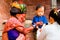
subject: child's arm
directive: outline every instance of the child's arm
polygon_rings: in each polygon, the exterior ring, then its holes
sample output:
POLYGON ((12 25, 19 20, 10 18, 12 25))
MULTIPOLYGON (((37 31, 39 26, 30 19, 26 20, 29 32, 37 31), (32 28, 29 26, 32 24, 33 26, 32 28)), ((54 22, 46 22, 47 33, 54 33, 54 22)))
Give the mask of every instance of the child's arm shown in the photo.
POLYGON ((48 21, 46 17, 44 15, 44 21, 43 19, 44 24, 48 25, 48 21))

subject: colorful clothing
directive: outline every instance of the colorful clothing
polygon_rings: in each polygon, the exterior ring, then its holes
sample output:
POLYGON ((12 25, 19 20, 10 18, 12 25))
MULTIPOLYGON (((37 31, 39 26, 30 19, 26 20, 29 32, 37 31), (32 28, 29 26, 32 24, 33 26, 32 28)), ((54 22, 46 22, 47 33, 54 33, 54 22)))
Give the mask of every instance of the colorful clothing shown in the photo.
MULTIPOLYGON (((42 24, 48 24, 48 22, 45 16, 34 16, 33 20, 32 21, 32 25, 35 27, 36 27, 36 25, 35 23, 40 22, 40 21, 44 23, 42 24), (34 25, 35 25, 35 26, 34 26, 34 25)), ((36 38, 38 40, 39 40, 40 32, 41 29, 43 25, 39 25, 41 26, 38 26, 38 30, 34 32, 36 32, 36 35, 35 33, 36 37, 35 35, 36 38)))
POLYGON ((13 29, 13 28, 22 26, 23 28, 23 26, 20 22, 20 21, 16 19, 18 18, 13 17, 9 19, 6 24, 4 30, 4 32, 11 30, 9 29, 13 29))
MULTIPOLYGON (((32 23, 34 26, 36 22, 40 22, 41 20, 44 24, 48 24, 48 22, 45 16, 35 16, 32 21, 32 23)), ((43 27, 41 26, 43 25, 39 26, 39 28, 43 27)))
MULTIPOLYGON (((11 32, 12 34, 12 28, 13 29, 17 27, 21 27, 24 28, 22 23, 16 18, 14 17, 12 17, 6 22, 5 27, 3 33, 3 34, 7 32, 7 36, 8 34, 7 38, 10 40, 16 40, 16 39, 18 35, 15 35, 15 38, 10 39, 11 36, 12 38, 11 34, 12 36, 11 32)), ((13 31, 14 32, 16 32, 16 30, 13 31)), ((15 33, 15 34, 16 34, 17 33, 15 33)), ((4 39, 4 38, 3 37, 3 39, 4 39)))

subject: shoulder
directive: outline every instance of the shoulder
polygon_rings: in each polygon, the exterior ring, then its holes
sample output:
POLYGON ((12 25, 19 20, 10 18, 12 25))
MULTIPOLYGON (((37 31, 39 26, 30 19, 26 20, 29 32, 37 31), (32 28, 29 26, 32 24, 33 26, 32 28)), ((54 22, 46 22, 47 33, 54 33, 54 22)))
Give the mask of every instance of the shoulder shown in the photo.
POLYGON ((46 25, 44 28, 44 29, 48 29, 53 26, 50 24, 46 25))
POLYGON ((45 28, 47 30, 52 30, 58 25, 48 24, 50 25, 46 25, 45 28))
POLYGON ((14 17, 10 17, 12 18, 9 18, 7 22, 13 23, 19 21, 14 17))
POLYGON ((50 25, 46 25, 45 28, 47 29, 51 27, 52 27, 51 23, 50 25))
POLYGON ((46 18, 46 16, 41 16, 44 18, 46 18))
POLYGON ((38 16, 34 16, 33 19, 36 19, 37 17, 38 16))
POLYGON ((45 17, 47 16, 42 16, 43 20, 43 21, 48 22, 47 18, 45 17))
POLYGON ((36 16, 32 17, 34 18, 38 17, 36 16))
POLYGON ((11 19, 10 17, 8 21, 16 21, 17 19, 13 17, 11 17, 11 19))

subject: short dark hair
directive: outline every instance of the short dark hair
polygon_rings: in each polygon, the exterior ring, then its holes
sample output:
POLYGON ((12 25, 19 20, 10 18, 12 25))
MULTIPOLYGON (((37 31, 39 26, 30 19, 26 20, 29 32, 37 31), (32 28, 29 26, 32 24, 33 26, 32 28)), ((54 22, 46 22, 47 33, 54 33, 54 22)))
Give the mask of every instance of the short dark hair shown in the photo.
POLYGON ((10 15, 13 16, 14 16, 19 13, 20 13, 20 9, 16 8, 17 7, 12 7, 10 11, 10 15))
POLYGON ((35 10, 37 10, 43 6, 44 5, 39 4, 37 5, 35 10))
POLYGON ((55 13, 54 9, 53 9, 50 11, 49 18, 50 19, 51 16, 57 23, 60 24, 60 13, 57 12, 55 13), (56 14, 57 13, 57 14, 56 14))

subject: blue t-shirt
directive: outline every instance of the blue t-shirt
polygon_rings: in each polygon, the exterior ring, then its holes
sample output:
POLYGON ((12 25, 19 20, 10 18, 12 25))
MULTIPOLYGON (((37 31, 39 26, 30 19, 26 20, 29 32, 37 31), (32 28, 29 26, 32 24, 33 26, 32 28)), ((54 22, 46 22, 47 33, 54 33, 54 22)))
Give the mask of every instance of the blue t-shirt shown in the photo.
MULTIPOLYGON (((41 20, 44 24, 48 24, 47 18, 44 16, 34 16, 33 20, 32 21, 32 25, 35 25, 36 22, 40 22, 41 20)), ((43 27, 41 26, 43 25, 39 26, 39 28, 43 27)))

